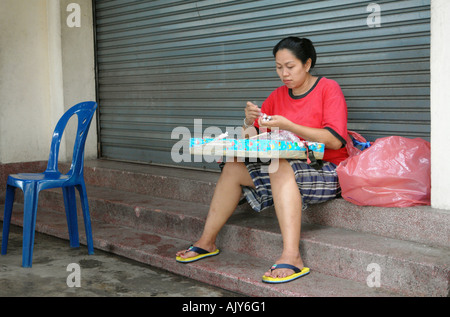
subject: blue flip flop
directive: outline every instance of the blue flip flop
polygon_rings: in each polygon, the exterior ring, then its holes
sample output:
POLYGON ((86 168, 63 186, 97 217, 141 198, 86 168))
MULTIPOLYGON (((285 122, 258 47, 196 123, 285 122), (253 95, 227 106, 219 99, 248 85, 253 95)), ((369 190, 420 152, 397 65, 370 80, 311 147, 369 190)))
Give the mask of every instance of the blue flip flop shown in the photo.
POLYGON ((310 269, 306 267, 299 269, 298 267, 288 264, 275 264, 271 267, 271 271, 278 269, 285 268, 290 269, 294 271, 294 273, 288 276, 281 278, 268 277, 264 275, 261 280, 266 283, 274 283, 272 284, 283 283, 288 282, 294 280, 310 273, 310 269))
POLYGON ((216 251, 210 252, 208 251, 198 247, 192 246, 190 246, 186 252, 192 251, 198 253, 198 255, 193 257, 187 258, 183 258, 179 256, 176 257, 176 261, 182 263, 188 263, 192 262, 208 257, 214 256, 220 253, 219 249, 214 250, 216 251))

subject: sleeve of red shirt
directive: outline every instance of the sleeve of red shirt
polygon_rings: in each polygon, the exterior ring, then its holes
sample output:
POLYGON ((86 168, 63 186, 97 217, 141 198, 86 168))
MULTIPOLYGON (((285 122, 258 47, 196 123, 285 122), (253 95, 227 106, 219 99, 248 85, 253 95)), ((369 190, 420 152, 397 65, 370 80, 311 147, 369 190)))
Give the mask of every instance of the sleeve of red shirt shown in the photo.
POLYGON ((323 120, 322 124, 323 128, 327 129, 343 143, 343 146, 345 146, 348 132, 347 131, 347 107, 345 99, 341 89, 339 85, 336 81, 332 80, 328 80, 329 82, 326 89, 323 90, 323 120))

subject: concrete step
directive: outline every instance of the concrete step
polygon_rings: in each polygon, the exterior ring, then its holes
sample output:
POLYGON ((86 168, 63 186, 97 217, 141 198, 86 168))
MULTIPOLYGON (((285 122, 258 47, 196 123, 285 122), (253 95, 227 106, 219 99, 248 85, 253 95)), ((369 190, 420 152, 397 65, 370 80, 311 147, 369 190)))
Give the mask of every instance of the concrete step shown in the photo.
MULTIPOLYGON (((449 296, 449 273, 450 261, 448 227, 448 213, 430 208, 378 208, 354 206, 340 198, 332 202, 309 207, 303 214, 301 249, 304 261, 316 274, 358 285, 357 291, 348 291, 349 296, 372 296, 374 289, 367 286, 366 280, 370 273, 367 269, 369 264, 374 263, 380 266, 381 288, 374 293, 385 292, 413 296, 449 296)), ((99 228, 120 228, 130 234, 129 240, 124 233, 123 241, 133 241, 134 232, 141 232, 143 236, 154 235, 179 241, 169 260, 175 262, 172 255, 177 251, 196 241, 202 230, 209 204, 219 173, 96 160, 86 162, 85 175, 92 218, 99 228)), ((282 245, 278 224, 273 209, 257 214, 245 205, 238 208, 218 237, 218 245, 222 251, 221 259, 227 254, 228 265, 233 267, 233 256, 249 257, 251 265, 258 266, 253 273, 259 281, 261 275, 279 255, 282 245)), ((54 191, 41 192, 39 215, 42 210, 57 210, 62 215, 63 206, 60 190, 54 191)), ((102 238, 99 231, 94 231, 94 238, 104 242, 96 244, 105 250, 104 245, 114 245, 107 251, 116 252, 117 245, 102 238)), ((128 252, 140 254, 142 245, 135 246, 122 242, 122 248, 128 252)), ((233 268, 223 269, 218 266, 216 272, 225 278, 233 268)), ((68 236, 64 215, 60 231, 68 236)), ((52 224, 41 224, 42 230, 48 230, 52 224)), ((239 291, 245 294, 254 294, 252 290, 239 291)), ((311 290, 310 294, 322 292, 326 291, 311 290)), ((188 266, 204 265, 199 262, 188 266)), ((19 190, 17 200, 21 200, 19 190)), ((205 277, 199 273, 200 279, 205 277)))
MULTIPOLYGON (((302 223, 301 252, 306 265, 316 272, 365 284, 369 273, 367 269, 369 264, 374 263, 380 267, 383 289, 413 296, 448 296, 448 276, 450 264, 450 253, 448 249, 436 247, 338 228, 302 223)), ((140 231, 186 241, 182 249, 198 239, 203 227, 207 212, 209 206, 193 202, 185 202, 99 187, 89 185, 88 189, 91 213, 91 218, 96 221, 140 231)), ((241 208, 235 212, 221 232, 216 243, 223 250, 241 254, 264 261, 272 261, 277 258, 282 247, 282 241, 275 213, 270 211, 259 214, 241 208)), ((40 197, 40 209, 58 210, 61 218, 64 219, 62 195, 59 190, 42 191, 40 197)))
MULTIPOLYGON (((448 248, 450 244, 450 210, 441 210, 425 206, 402 208, 386 208, 354 205, 342 199, 336 199, 329 202, 309 206, 302 214, 302 221, 308 223, 329 226, 374 234, 386 237, 448 248)), ((85 179, 87 184, 157 197, 172 199, 181 201, 196 202, 208 205, 212 197, 215 186, 220 174, 216 172, 194 170, 102 160, 90 160, 85 162, 85 179)), ((1 176, 6 180, 7 174, 22 172, 40 172, 44 170, 47 162, 37 162, 33 163, 20 163, 3 165, 1 176)), ((60 164, 60 170, 69 170, 69 164, 60 164)), ((2 200, 1 194, 4 190, 4 183, 0 183, 0 203, 2 200)))
MULTIPOLYGON (((337 199, 322 204, 310 205, 302 214, 302 221, 313 224, 336 227, 375 234, 391 238, 406 240, 436 246, 448 247, 450 243, 450 211, 436 209, 429 206, 420 206, 404 208, 390 208, 359 206, 353 204, 342 199, 337 199)), ((86 161, 85 174, 86 182, 93 185, 139 193, 151 196, 208 204, 211 200, 216 183, 219 177, 219 173, 175 168, 100 160, 86 161)))
MULTIPOLYGON (((336 277, 313 270, 308 276, 291 283, 276 285, 272 285, 261 282, 261 276, 273 263, 269 261, 243 253, 230 250, 225 247, 218 256, 188 264, 181 264, 175 261, 174 254, 179 250, 185 248, 190 241, 166 236, 125 226, 93 220, 92 225, 94 236, 94 248, 110 252, 119 255, 197 280, 201 281, 249 296, 262 297, 283 297, 287 296, 304 297, 374 297, 379 296, 383 297, 400 296, 395 293, 368 286, 362 283, 336 277)), ((66 220, 63 213, 45 208, 39 208, 36 227, 37 231, 64 239, 68 239, 66 220)), ((21 226, 22 222, 21 204, 17 203, 14 208, 12 223, 21 226)), ((84 232, 80 228, 80 242, 85 244, 84 232)), ((79 227, 83 229, 81 217, 79 218, 79 227)))

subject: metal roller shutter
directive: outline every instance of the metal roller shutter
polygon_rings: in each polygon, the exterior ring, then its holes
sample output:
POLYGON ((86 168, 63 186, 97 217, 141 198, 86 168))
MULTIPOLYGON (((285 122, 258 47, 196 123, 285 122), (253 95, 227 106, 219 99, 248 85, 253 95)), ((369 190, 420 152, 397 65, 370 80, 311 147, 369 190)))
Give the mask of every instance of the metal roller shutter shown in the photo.
POLYGON ((217 126, 224 132, 226 128, 240 126, 244 115, 243 109, 247 100, 262 102, 270 92, 281 84, 276 74, 271 49, 282 37, 292 35, 310 38, 316 46, 318 57, 315 73, 337 80, 346 96, 349 112, 349 129, 357 131, 370 140, 389 135, 430 138, 430 0, 375 1, 381 7, 381 27, 369 27, 367 19, 371 13, 367 6, 374 1, 346 0, 334 1, 249 1, 215 0, 193 1, 160 0, 154 1, 119 0, 95 0, 101 156, 106 158, 177 165, 203 166, 203 163, 176 163, 171 159, 170 150, 181 139, 171 139, 172 129, 182 126, 188 128, 194 137, 194 119, 202 119, 202 131, 211 126, 217 126))

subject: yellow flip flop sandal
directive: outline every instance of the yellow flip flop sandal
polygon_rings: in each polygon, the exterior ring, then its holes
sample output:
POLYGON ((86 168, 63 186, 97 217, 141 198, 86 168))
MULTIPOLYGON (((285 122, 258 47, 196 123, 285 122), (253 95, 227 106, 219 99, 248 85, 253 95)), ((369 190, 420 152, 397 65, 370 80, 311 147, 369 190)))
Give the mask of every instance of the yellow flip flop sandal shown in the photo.
POLYGON ((310 273, 310 269, 306 267, 302 268, 304 269, 299 269, 299 268, 289 264, 275 264, 271 267, 271 271, 278 269, 285 268, 290 269, 294 271, 294 273, 288 276, 281 278, 268 277, 264 275, 261 280, 266 283, 283 283, 291 281, 301 277, 310 273))
POLYGON ((210 252, 208 251, 198 247, 192 246, 190 246, 186 252, 192 251, 198 253, 198 255, 193 257, 187 258, 183 258, 179 256, 176 257, 176 261, 182 263, 188 263, 196 261, 202 259, 206 257, 209 257, 217 255, 220 253, 219 249, 214 250, 216 251, 210 252))

